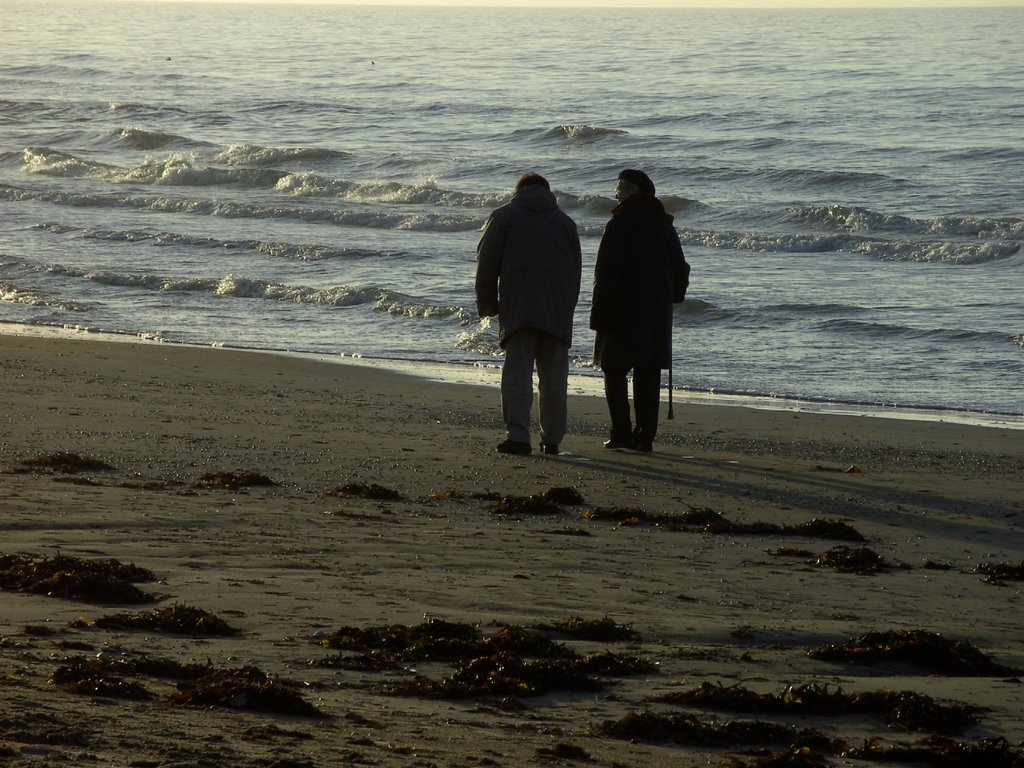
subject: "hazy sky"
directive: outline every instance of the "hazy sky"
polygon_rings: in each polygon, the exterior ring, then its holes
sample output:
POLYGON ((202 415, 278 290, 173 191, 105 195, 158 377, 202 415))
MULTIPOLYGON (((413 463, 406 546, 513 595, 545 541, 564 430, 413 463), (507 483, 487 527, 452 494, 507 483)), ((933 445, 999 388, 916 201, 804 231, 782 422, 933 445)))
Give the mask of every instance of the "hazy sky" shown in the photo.
MULTIPOLYGON (((438 6, 493 7, 561 7, 688 8, 843 8, 867 7, 875 8, 928 7, 988 7, 997 6, 1024 7, 1024 0, 234 0, 238 2, 273 2, 289 4, 322 3, 345 5, 438 6)), ((220 2, 232 0, 216 0, 220 2)))
POLYGON ((829 8, 864 7, 883 8, 918 7, 978 7, 1001 6, 1024 7, 1024 0, 276 0, 280 2, 327 2, 340 4, 379 5, 421 5, 511 7, 609 7, 642 8, 646 7, 683 8, 701 7, 706 8, 763 8, 774 7, 829 8))

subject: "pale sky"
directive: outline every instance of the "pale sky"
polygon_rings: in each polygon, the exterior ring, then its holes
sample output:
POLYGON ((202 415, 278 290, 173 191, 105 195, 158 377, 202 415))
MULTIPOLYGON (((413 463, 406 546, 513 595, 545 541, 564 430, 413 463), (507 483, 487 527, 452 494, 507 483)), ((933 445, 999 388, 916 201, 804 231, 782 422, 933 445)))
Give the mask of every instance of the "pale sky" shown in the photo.
POLYGON ((827 9, 848 8, 1004 7, 1024 8, 1024 0, 213 0, 217 2, 268 2, 284 4, 323 4, 346 5, 479 7, 506 7, 515 8, 538 7, 558 7, 585 8, 589 7, 650 8, 815 8, 827 9))

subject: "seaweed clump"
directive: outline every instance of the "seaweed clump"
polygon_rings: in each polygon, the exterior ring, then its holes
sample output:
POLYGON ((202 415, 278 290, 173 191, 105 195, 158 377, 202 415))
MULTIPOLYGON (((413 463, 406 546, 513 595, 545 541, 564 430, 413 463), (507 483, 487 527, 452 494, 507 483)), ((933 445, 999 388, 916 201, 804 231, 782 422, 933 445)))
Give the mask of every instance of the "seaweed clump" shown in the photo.
POLYGON ((858 714, 877 716, 889 725, 898 725, 907 729, 952 735, 961 733, 978 722, 972 709, 959 704, 942 704, 927 695, 911 691, 890 692, 884 689, 847 694, 839 687, 810 683, 798 686, 787 686, 781 694, 761 694, 737 685, 726 687, 706 682, 691 690, 663 695, 659 701, 695 706, 730 712, 824 716, 842 716, 858 714))
POLYGON ((316 641, 324 646, 360 652, 357 656, 336 655, 311 662, 315 666, 371 670, 393 669, 405 663, 429 661, 452 663, 455 668, 452 673, 436 681, 420 675, 415 680, 390 685, 386 691, 393 694, 453 699, 484 697, 533 697, 560 690, 583 691, 601 690, 604 686, 598 676, 624 676, 656 671, 656 667, 644 659, 606 652, 583 656, 564 645, 520 627, 504 626, 485 637, 474 625, 433 620, 419 625, 361 628, 345 627, 316 641))
POLYGON ((50 558, 38 558, 34 556, 17 554, 0 556, 0 589, 16 591, 69 599, 114 604, 139 604, 152 602, 157 599, 137 588, 134 583, 156 581, 156 574, 132 564, 124 564, 114 559, 102 560, 86 559, 60 555, 50 558))
POLYGON ((723 764, 721 768, 830 768, 830 763, 824 756, 806 747, 798 747, 787 751, 775 752, 768 750, 755 750, 750 762, 736 757, 729 757, 727 763, 723 764))
POLYGON ((866 547, 860 547, 836 546, 817 556, 814 563, 821 567, 827 567, 850 573, 863 574, 873 574, 893 568, 881 555, 866 547))
POLYGON ((137 700, 147 700, 152 698, 152 694, 137 682, 124 680, 107 672, 102 665, 95 665, 82 658, 76 658, 57 668, 50 679, 51 683, 71 693, 108 698, 121 698, 137 700))
POLYGON ((23 460, 13 472, 18 473, 52 473, 73 474, 90 471, 104 471, 113 470, 112 466, 100 459, 69 452, 58 452, 47 455, 40 455, 30 459, 23 460))
POLYGON ((569 617, 552 623, 535 625, 536 629, 564 634, 577 639, 604 642, 639 641, 641 636, 629 626, 619 624, 607 616, 602 619, 587 619, 575 616, 569 617))
POLYGON ((182 635, 209 635, 228 636, 238 634, 237 630, 218 617, 202 609, 176 604, 174 606, 133 614, 122 614, 100 618, 94 622, 96 627, 104 629, 155 630, 182 635))
POLYGON ((780 536, 818 538, 841 541, 864 542, 865 537, 848 524, 838 521, 816 518, 803 523, 782 525, 764 522, 738 523, 732 522, 716 511, 706 508, 690 508, 678 516, 648 511, 637 508, 626 508, 614 507, 589 509, 580 516, 586 519, 601 520, 611 520, 624 525, 634 526, 642 523, 659 526, 669 530, 696 528, 708 534, 780 536))
POLYGON ((526 496, 526 497, 510 495, 503 496, 500 500, 487 508, 489 512, 497 514, 516 515, 555 515, 563 513, 561 507, 544 494, 526 496))
POLYGON ((1024 561, 1019 564, 999 563, 984 563, 977 566, 977 572, 986 575, 986 581, 990 583, 997 583, 1009 580, 1024 580, 1024 561))
POLYGON ((886 632, 870 632, 842 643, 825 645, 807 652, 812 659, 868 665, 889 661, 906 663, 952 676, 967 677, 1001 677, 1022 674, 1018 670, 998 664, 968 642, 945 638, 939 634, 923 630, 895 630, 886 632))
POLYGON ((249 487, 271 487, 279 484, 266 475, 254 472, 221 472, 217 473, 205 473, 195 485, 203 487, 234 491, 249 487))
POLYGON ((325 495, 344 498, 351 497, 375 500, 401 500, 402 496, 398 491, 377 484, 349 483, 348 484, 325 491, 325 495))
POLYGON ((760 721, 745 721, 735 720, 717 724, 706 722, 694 716, 685 714, 662 715, 650 712, 633 712, 616 721, 606 721, 596 726, 594 730, 599 735, 625 740, 634 740, 643 742, 684 744, 703 747, 724 748, 739 746, 760 746, 766 744, 779 744, 793 748, 835 752, 843 748, 845 744, 813 729, 801 729, 785 725, 760 721))
POLYGON ((852 759, 904 763, 933 766, 940 768, 975 768, 980 765, 986 768, 1024 768, 1024 751, 1014 750, 1004 738, 982 739, 975 743, 961 742, 936 736, 932 736, 910 745, 884 745, 876 739, 868 740, 863 746, 849 749, 843 753, 843 757, 852 759))
POLYGON ((173 703, 244 709, 303 717, 326 718, 325 714, 302 698, 300 694, 268 676, 256 667, 247 667, 218 670, 208 676, 196 681, 178 682, 178 690, 169 697, 173 703))

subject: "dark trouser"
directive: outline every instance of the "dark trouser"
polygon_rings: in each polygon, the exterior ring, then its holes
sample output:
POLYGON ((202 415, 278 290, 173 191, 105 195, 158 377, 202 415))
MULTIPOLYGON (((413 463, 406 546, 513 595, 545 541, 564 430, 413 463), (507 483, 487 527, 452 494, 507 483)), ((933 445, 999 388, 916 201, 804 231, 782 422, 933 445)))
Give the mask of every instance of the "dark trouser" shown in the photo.
POLYGON ((642 443, 652 443, 657 431, 660 400, 661 368, 639 367, 633 369, 633 396, 637 430, 633 432, 628 394, 627 377, 630 369, 619 367, 603 367, 605 394, 612 423, 611 438, 618 440, 627 440, 632 439, 642 443))

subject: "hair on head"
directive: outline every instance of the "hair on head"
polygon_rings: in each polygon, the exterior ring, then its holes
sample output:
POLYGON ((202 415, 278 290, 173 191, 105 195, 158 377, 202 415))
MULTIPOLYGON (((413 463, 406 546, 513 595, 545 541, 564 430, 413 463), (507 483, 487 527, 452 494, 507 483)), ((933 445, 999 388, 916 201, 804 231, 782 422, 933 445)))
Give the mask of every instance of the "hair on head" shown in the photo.
POLYGON ((519 180, 516 185, 515 189, 516 193, 525 187, 532 185, 538 185, 550 190, 550 186, 547 180, 541 175, 531 171, 524 174, 519 180))

